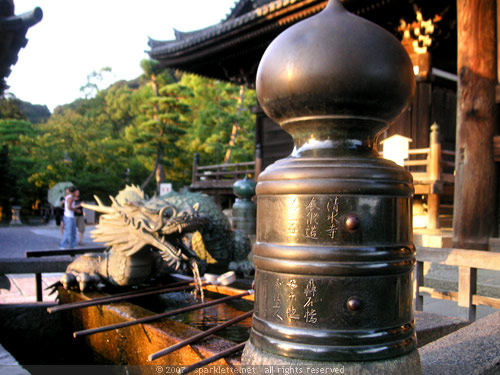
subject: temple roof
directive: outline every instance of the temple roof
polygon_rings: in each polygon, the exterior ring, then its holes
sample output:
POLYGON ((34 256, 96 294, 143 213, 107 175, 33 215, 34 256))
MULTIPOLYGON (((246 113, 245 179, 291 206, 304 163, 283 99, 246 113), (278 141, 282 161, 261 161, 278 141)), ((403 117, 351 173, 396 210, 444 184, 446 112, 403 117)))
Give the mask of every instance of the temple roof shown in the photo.
MULTIPOLYGON (((163 66, 214 78, 253 86, 255 75, 260 58, 268 45, 280 32, 293 24, 317 13, 325 7, 328 0, 238 0, 225 18, 219 23, 206 28, 189 32, 182 32, 175 30, 176 39, 167 41, 149 40, 150 51, 148 52, 151 58, 158 60, 163 66)), ((395 33, 402 18, 410 22, 415 19, 418 1, 382 0, 343 0, 344 6, 350 11, 368 19, 395 33)), ((418 4, 421 8, 424 18, 432 18, 436 14, 454 16, 452 7, 447 0, 419 0, 418 4)))
POLYGON ((29 12, 19 15, 14 15, 14 5, 13 0, 0 0, 0 96, 8 87, 5 80, 11 73, 11 66, 17 62, 19 50, 27 45, 26 33, 29 28, 39 22, 43 16, 42 10, 38 7, 29 12))

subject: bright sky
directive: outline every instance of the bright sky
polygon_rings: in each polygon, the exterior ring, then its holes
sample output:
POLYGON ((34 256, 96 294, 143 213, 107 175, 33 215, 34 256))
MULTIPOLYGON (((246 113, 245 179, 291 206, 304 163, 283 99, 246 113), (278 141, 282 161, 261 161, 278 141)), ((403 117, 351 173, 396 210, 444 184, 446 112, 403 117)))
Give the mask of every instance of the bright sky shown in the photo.
POLYGON ((27 37, 29 41, 26 47, 20 50, 18 63, 11 67, 12 72, 7 79, 10 92, 20 99, 35 104, 46 104, 51 111, 58 105, 69 103, 82 95, 79 88, 87 83, 87 74, 108 66, 112 68, 113 77, 108 84, 120 79, 132 79, 141 75, 140 61, 149 56, 144 52, 149 49, 148 37, 159 40, 174 40, 173 28, 183 31, 192 31, 220 22, 232 8, 236 0, 40 0, 14 0, 16 16, 39 6, 44 11, 43 19, 28 30, 27 37))

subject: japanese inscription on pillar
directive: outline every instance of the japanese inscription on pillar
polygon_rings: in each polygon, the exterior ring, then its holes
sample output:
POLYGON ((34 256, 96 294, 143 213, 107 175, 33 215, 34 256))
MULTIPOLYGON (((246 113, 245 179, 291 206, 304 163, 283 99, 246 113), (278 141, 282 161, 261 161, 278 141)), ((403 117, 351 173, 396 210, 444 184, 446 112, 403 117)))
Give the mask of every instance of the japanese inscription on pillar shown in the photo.
POLYGON ((273 309, 273 317, 277 319, 282 321, 283 319, 281 315, 280 316, 280 312, 282 305, 282 303, 281 298, 279 293, 282 283, 278 277, 274 286, 273 309))
POLYGON ((289 236, 294 237, 298 236, 298 230, 297 225, 299 220, 298 217, 299 208, 298 205, 297 198, 294 197, 290 205, 289 210, 288 228, 288 232, 289 236))
POLYGON ((305 236, 308 238, 317 240, 318 238, 319 213, 320 210, 318 206, 316 197, 312 197, 309 203, 306 208, 306 223, 305 236))
POLYGON ((297 320, 300 318, 296 308, 297 303, 296 299, 296 295, 297 283, 295 279, 292 279, 288 281, 287 286, 289 287, 288 302, 288 306, 286 310, 286 314, 288 319, 290 320, 295 319, 293 320, 297 320))
POLYGON ((351 241, 356 244, 361 237, 364 241, 389 242, 409 242, 408 233, 397 229, 410 224, 410 212, 409 200, 404 197, 381 197, 377 198, 365 196, 342 195, 338 194, 330 195, 290 195, 283 199, 273 196, 260 197, 259 203, 263 209, 259 210, 257 215, 258 241, 269 241, 279 243, 284 243, 330 245, 347 244, 351 241), (346 219, 350 216, 358 216, 363 223, 359 230, 353 231, 346 228, 346 219), (383 231, 374 229, 381 222, 386 223, 383 231), (397 217, 400 223, 386 218, 393 218, 397 217))
POLYGON ((316 324, 317 320, 317 313, 314 307, 315 298, 317 289, 314 280, 310 279, 308 282, 304 291, 304 294, 306 298, 306 302, 303 307, 306 309, 304 316, 306 323, 316 324))
POLYGON ((330 198, 327 203, 327 210, 328 214, 327 219, 329 226, 327 230, 328 235, 331 239, 335 239, 335 237, 339 229, 339 219, 338 221, 339 207, 338 196, 333 197, 335 198, 330 198))

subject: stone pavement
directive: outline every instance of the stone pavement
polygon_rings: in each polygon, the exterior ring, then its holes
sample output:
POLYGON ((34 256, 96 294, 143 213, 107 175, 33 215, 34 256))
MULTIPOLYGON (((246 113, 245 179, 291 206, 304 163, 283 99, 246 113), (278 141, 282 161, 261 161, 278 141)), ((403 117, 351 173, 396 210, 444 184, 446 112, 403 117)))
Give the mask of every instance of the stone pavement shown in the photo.
MULTIPOLYGON (((0 258, 24 258, 26 251, 58 249, 60 238, 60 227, 53 225, 46 225, 42 226, 30 226, 0 227, 0 258)), ((8 279, 0 279, 0 303, 23 303, 36 301, 35 280, 34 274, 13 274, 11 275, 6 275, 8 279)), ((58 281, 62 274, 58 273, 48 273, 42 275, 43 293, 43 301, 53 301, 56 297, 55 293, 49 297, 49 291, 44 289, 58 281)), ((82 247, 102 246, 102 244, 93 242, 90 233, 95 227, 87 225, 82 246, 77 246, 77 248, 82 247)))
POLYGON ((0 375, 30 375, 30 373, 23 368, 11 354, 7 351, 5 349, 1 344, 0 347, 0 375))

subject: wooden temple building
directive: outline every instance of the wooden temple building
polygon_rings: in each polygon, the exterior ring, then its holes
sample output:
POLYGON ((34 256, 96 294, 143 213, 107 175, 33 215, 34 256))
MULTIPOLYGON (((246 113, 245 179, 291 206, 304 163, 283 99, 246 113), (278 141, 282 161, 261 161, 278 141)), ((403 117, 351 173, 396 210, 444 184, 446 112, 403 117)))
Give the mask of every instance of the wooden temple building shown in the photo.
POLYGON ((32 26, 36 24, 42 19, 43 15, 41 8, 37 7, 32 11, 19 15, 15 15, 15 9, 13 0, 0 0, 0 97, 8 87, 6 83, 6 79, 10 74, 11 70, 11 66, 17 62, 20 49, 26 46, 28 41, 26 37, 27 30, 32 26))
MULTIPOLYGON (((497 30, 500 12, 495 0, 408 0, 341 0, 348 10, 377 24, 395 35, 404 45, 412 60, 417 81, 417 90, 411 106, 381 138, 386 138, 397 134, 411 139, 409 157, 405 164, 413 174, 417 196, 425 197, 429 212, 428 228, 439 228, 443 208, 453 209, 454 247, 486 249, 490 238, 496 236, 498 231, 498 181, 496 161, 500 161, 499 142, 494 142, 498 129, 496 114, 498 78, 497 54, 498 50, 497 30)), ((328 0, 239 0, 220 23, 203 29, 190 32, 175 31, 176 40, 164 41, 150 40, 150 57, 157 60, 165 67, 254 87, 258 65, 267 46, 280 33, 293 24, 318 13, 326 6, 328 0)), ((261 111, 256 109, 256 174, 274 161, 289 155, 293 146, 291 137, 261 111)))

